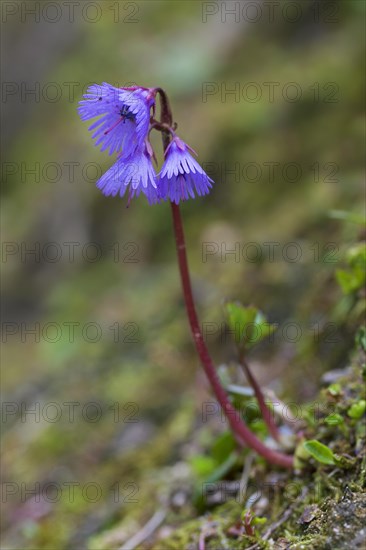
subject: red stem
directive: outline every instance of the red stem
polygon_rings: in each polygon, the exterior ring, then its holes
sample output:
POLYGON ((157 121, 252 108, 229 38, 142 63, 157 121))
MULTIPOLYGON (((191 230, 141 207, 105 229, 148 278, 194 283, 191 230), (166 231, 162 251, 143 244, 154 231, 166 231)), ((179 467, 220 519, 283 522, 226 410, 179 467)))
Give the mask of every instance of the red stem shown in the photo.
POLYGON ((218 401, 223 410, 234 433, 240 441, 242 445, 247 445, 271 463, 288 468, 293 468, 293 458, 289 456, 266 447, 249 429, 240 417, 240 413, 235 409, 228 399, 227 395, 220 381, 203 338, 195 308, 192 292, 187 259, 183 227, 180 212, 179 206, 171 202, 172 212, 179 266, 185 302, 191 330, 194 342, 203 367, 212 387, 218 401))
MULTIPOLYGON (((237 439, 241 445, 247 445, 271 463, 288 468, 293 468, 293 461, 292 457, 268 448, 251 432, 241 418, 240 414, 229 401, 226 392, 222 386, 204 341, 195 308, 192 292, 187 259, 183 227, 178 204, 171 203, 179 267, 182 283, 185 302, 191 330, 194 342, 203 367, 210 382, 217 399, 221 406, 237 439)), ((168 97, 163 89, 157 87, 156 92, 160 97, 160 115, 161 123, 172 127, 173 119, 168 97)), ((161 127, 164 151, 166 151, 171 139, 171 132, 161 127)))
POLYGON ((250 384, 254 390, 255 395, 257 399, 262 416, 267 426, 270 433, 275 440, 279 442, 280 440, 280 436, 279 431, 274 421, 273 415, 270 410, 265 401, 263 394, 259 385, 253 375, 248 365, 242 356, 240 359, 240 363, 243 368, 248 379, 250 384))

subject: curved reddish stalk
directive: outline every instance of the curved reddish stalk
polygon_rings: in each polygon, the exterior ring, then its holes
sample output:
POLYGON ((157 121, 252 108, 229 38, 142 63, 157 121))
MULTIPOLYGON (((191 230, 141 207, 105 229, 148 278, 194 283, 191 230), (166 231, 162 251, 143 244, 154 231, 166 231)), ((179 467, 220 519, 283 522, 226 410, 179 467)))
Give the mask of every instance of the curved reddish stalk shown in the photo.
POLYGON ((244 358, 242 356, 238 359, 241 366, 242 366, 249 381, 249 382, 253 389, 264 421, 265 422, 270 433, 275 440, 279 442, 280 440, 280 434, 278 429, 276 425, 272 414, 269 408, 266 403, 261 389, 244 358))
MULTIPOLYGON (((230 402, 226 393, 220 381, 203 338, 195 308, 192 291, 188 266, 183 228, 179 206, 171 202, 172 213, 179 267, 187 313, 194 342, 203 367, 218 401, 223 411, 226 416, 234 434, 240 443, 253 449, 271 463, 288 468, 293 468, 293 458, 289 456, 266 447, 250 430, 243 421, 239 413, 230 402)), ((173 123, 172 114, 168 98, 164 90, 158 88, 154 91, 159 94, 161 111, 160 115, 161 123, 171 127, 173 123)), ((164 152, 169 145, 171 138, 170 132, 161 127, 164 152)))
POLYGON ((239 413, 233 406, 228 399, 227 395, 220 381, 203 338, 196 312, 192 292, 186 252, 186 248, 183 229, 179 206, 173 203, 171 203, 178 259, 183 290, 187 313, 194 342, 203 367, 212 387, 217 399, 223 410, 234 433, 242 445, 246 444, 271 463, 288 468, 293 468, 293 458, 289 456, 266 447, 250 430, 243 421, 239 413))

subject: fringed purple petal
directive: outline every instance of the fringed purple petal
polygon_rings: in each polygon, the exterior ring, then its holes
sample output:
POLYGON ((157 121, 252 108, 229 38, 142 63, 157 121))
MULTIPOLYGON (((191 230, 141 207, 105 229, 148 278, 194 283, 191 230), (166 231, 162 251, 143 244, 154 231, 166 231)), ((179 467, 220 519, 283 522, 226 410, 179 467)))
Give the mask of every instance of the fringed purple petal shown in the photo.
POLYGON ((101 147, 102 151, 109 150, 109 154, 123 150, 126 157, 133 154, 135 150, 143 147, 148 132, 150 117, 150 109, 155 100, 149 96, 147 90, 137 89, 132 91, 116 88, 106 83, 100 85, 90 85, 79 104, 78 110, 81 120, 87 120, 97 117, 101 117, 89 127, 90 132, 95 130, 92 136, 96 141, 96 145, 101 147))
POLYGON ((146 148, 135 150, 134 154, 126 158, 124 156, 119 158, 116 162, 97 182, 97 187, 107 196, 116 196, 118 193, 122 197, 125 193, 128 186, 130 190, 130 199, 139 195, 141 191, 146 195, 150 204, 157 202, 161 199, 157 190, 156 177, 151 158, 147 153, 146 148))
POLYGON ((159 192, 162 198, 177 204, 182 200, 187 200, 195 197, 195 192, 199 197, 209 193, 212 186, 213 181, 191 155, 188 147, 180 138, 174 137, 166 153, 166 157, 157 181, 159 192))

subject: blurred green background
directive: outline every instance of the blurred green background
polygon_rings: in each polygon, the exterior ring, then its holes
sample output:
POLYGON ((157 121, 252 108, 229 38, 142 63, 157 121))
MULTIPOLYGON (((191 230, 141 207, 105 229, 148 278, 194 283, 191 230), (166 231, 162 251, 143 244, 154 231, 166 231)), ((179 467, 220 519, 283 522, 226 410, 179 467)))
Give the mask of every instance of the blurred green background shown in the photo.
MULTIPOLYGON (((161 485, 168 492, 174 483, 174 467, 204 445, 210 430, 222 430, 225 425, 216 418, 202 426, 202 402, 213 401, 193 349, 182 299, 168 204, 149 207, 142 196, 127 209, 125 200, 103 197, 93 183, 114 160, 94 147, 86 124, 79 120, 76 106, 88 84, 106 82, 122 86, 130 83, 167 90, 180 136, 198 152, 198 158, 216 182, 210 196, 182 204, 194 288, 201 320, 211 332, 206 339, 219 366, 234 359, 235 351, 223 327, 223 302, 229 298, 255 304, 280 326, 274 343, 261 345, 250 358, 260 380, 291 401, 302 402, 315 396, 320 377, 329 368, 339 367, 347 353, 349 331, 331 312, 340 295, 333 274, 335 262, 342 260, 343 244, 357 238, 357 228, 328 216, 334 210, 362 211, 364 73, 364 3, 360 1, 320 2, 243 2, 146 1, 126 2, 74 2, 73 15, 64 2, 3 2, 2 278, 3 308, 3 451, 5 548, 110 548, 123 543, 157 508, 161 485), (128 515, 129 521, 113 542, 93 538, 112 526, 121 525, 128 515), (290 322, 301 331, 298 339, 280 329, 290 322), (277 243, 273 262, 264 243, 277 243), (214 243, 215 253, 205 257, 206 243, 214 243), (197 441, 193 433, 199 428, 204 435, 197 441), (224 254, 235 247, 239 256, 224 254), (302 256, 291 262, 295 249, 302 256), (70 482, 76 487, 71 499, 70 482), (324 338, 313 338, 318 330, 324 338)), ((161 161, 161 145, 154 135, 153 142, 161 161)))

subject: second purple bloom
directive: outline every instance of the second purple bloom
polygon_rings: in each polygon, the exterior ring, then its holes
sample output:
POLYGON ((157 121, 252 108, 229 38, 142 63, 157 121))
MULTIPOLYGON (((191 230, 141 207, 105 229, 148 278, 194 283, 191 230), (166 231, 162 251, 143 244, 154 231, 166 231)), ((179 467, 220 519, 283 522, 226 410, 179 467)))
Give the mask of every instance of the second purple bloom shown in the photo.
POLYGON ((177 204, 182 200, 186 200, 195 197, 195 193, 199 196, 209 194, 213 181, 193 157, 189 151, 195 152, 179 138, 175 136, 165 152, 165 161, 163 165, 157 181, 160 196, 177 204))

